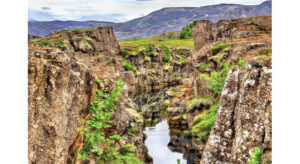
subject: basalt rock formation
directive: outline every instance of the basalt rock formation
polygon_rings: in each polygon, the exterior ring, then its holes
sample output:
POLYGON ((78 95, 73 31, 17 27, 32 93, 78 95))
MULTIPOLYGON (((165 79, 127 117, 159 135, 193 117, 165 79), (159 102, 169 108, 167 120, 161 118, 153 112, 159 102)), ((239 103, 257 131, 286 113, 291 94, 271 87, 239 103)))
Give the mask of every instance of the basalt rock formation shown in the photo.
POLYGON ((272 89, 272 63, 270 59, 263 60, 251 59, 247 62, 245 71, 241 70, 236 67, 231 70, 228 75, 221 95, 218 113, 215 124, 202 156, 201 163, 247 163, 250 156, 254 151, 256 147, 263 147, 263 159, 262 163, 271 163, 272 159, 271 155, 272 147, 272 101, 271 97, 272 89))
MULTIPOLYGON (((154 44, 141 47, 134 50, 120 47, 111 27, 104 27, 84 30, 64 31, 57 32, 45 37, 31 37, 29 43, 28 86, 29 118, 28 122, 29 144, 29 163, 85 163, 78 159, 77 153, 84 145, 83 131, 86 127, 86 121, 91 118, 90 105, 95 98, 96 91, 104 87, 112 89, 116 81, 123 80, 124 86, 111 121, 111 127, 105 131, 106 135, 120 134, 120 140, 114 144, 115 149, 127 144, 134 145, 139 159, 146 163, 151 163, 151 158, 148 154, 144 142, 147 136, 143 132, 143 127, 156 125, 164 116, 168 120, 171 140, 168 146, 172 150, 183 153, 189 164, 198 163, 246 163, 256 147, 260 147, 263 151, 262 156, 263 162, 271 163, 272 147, 271 88, 272 69, 271 54, 271 17, 255 17, 253 18, 241 18, 228 21, 220 21, 214 24, 208 21, 196 21, 194 29, 194 41, 195 49, 159 47, 154 44), (215 118, 216 120, 206 138, 199 139, 199 132, 196 127, 202 121, 202 117, 217 105, 218 106, 215 118), (225 84, 220 94, 211 88, 212 84, 203 77, 218 73, 228 67, 228 77, 225 73, 225 84)), ((88 163, 97 163, 92 158, 88 163)))

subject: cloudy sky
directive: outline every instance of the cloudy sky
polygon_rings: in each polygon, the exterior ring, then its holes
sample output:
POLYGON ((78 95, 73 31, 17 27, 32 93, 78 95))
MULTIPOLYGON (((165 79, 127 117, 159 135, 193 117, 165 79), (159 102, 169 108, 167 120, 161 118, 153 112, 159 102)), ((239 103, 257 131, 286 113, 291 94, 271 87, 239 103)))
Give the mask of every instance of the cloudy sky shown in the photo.
POLYGON ((39 21, 62 20, 93 20, 102 21, 119 22, 123 22, 139 17, 146 15, 153 11, 158 10, 165 7, 196 7, 215 4, 224 3, 232 3, 252 5, 258 4, 266 0, 29 0, 29 19, 33 19, 39 21))

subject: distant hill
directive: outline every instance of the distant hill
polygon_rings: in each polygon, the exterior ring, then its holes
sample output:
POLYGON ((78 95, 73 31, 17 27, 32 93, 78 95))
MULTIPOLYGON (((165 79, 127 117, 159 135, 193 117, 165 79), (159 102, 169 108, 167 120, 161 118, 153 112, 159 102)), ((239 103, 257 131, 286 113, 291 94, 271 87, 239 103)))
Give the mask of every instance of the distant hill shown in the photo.
POLYGON ((47 35, 53 32, 66 29, 70 30, 76 28, 83 28, 81 29, 103 26, 113 26, 115 33, 118 38, 123 39, 135 37, 145 37, 156 34, 174 31, 179 31, 182 27, 191 22, 195 20, 207 19, 213 22, 224 19, 230 19, 243 17, 264 16, 272 16, 272 1, 266 1, 258 5, 250 5, 228 4, 222 4, 199 7, 180 7, 164 8, 160 10, 151 13, 145 16, 131 20, 127 22, 121 23, 104 22, 96 21, 47 21, 43 22, 37 21, 29 21, 29 34, 42 36, 47 35))

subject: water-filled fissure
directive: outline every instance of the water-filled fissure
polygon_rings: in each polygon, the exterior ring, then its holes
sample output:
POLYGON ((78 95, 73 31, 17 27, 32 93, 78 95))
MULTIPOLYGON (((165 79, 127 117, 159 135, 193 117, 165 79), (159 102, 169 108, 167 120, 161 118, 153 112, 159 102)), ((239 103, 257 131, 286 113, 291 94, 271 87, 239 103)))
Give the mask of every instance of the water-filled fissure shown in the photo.
POLYGON ((170 141, 170 132, 168 123, 166 119, 163 119, 162 121, 157 124, 153 127, 146 127, 144 131, 146 133, 147 137, 145 141, 145 143, 148 148, 148 153, 152 156, 154 164, 174 164, 178 163, 178 160, 180 160, 180 164, 186 164, 188 160, 184 159, 184 158, 182 153, 176 152, 169 149, 168 145, 170 141))

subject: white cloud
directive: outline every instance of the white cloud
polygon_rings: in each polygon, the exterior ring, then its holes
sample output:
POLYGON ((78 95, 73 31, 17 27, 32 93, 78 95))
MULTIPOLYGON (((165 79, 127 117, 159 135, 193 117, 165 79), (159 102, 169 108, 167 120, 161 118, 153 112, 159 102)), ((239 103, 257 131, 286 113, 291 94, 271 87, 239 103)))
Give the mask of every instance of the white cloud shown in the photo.
POLYGON ((94 19, 101 21, 111 21, 120 22, 133 19, 141 16, 142 15, 146 15, 153 11, 158 10, 165 7, 196 7, 215 4, 224 3, 232 3, 245 4, 249 5, 258 4, 265 0, 228 0, 224 1, 220 0, 29 0, 29 17, 38 20, 52 20, 56 19, 63 20, 90 20, 94 19), (45 8, 49 8, 48 10, 44 10, 45 8), (49 16, 47 19, 47 14, 49 16), (41 15, 40 17, 39 12, 41 15))

